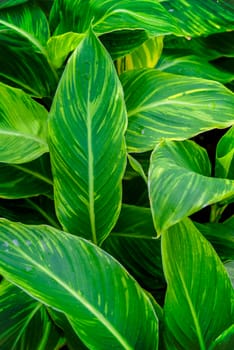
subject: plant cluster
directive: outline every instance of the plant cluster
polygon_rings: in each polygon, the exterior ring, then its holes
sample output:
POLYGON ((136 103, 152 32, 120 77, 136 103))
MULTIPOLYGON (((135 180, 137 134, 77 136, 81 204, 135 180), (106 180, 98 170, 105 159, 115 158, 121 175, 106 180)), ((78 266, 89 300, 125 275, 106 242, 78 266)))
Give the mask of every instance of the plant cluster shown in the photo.
POLYGON ((48 1, 2 0, 0 4, 0 271, 0 349, 5 350, 30 349, 161 350, 231 350, 234 342, 234 295, 232 286, 234 265, 234 127, 233 60, 234 54, 233 17, 234 9, 232 1, 196 0, 62 0, 48 1))

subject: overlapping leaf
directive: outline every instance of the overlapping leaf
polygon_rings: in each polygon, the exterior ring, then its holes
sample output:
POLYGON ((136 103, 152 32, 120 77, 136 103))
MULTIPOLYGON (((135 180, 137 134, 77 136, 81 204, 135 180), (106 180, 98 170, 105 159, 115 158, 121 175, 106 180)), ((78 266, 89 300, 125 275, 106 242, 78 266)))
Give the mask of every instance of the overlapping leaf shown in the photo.
POLYGON ((158 234, 159 234, 184 218, 211 204, 233 197, 234 193, 234 181, 225 179, 210 177, 210 163, 206 151, 194 142, 190 141, 183 141, 179 142, 173 141, 162 141, 152 154, 149 172, 149 193, 154 223, 158 234))
POLYGON ((191 1, 187 0, 166 0, 162 1, 162 5, 170 12, 182 30, 184 35, 190 35, 195 36, 206 35, 225 31, 234 29, 233 12, 234 14, 234 6, 232 1, 220 1, 206 0, 205 2, 202 0, 191 1))
POLYGON ((19 198, 25 198, 45 193, 51 193, 53 189, 53 182, 50 173, 50 164, 46 154, 38 159, 28 163, 20 164, 8 164, 0 163, 0 198, 14 199, 19 198))
POLYGON ((128 112, 129 122, 126 138, 128 148, 130 152, 141 152, 150 150, 163 138, 178 140, 184 140, 205 131, 215 128, 226 128, 234 123, 233 111, 234 105, 234 94, 221 84, 213 81, 161 72, 151 69, 140 69, 142 70, 129 71, 122 74, 120 78, 124 88, 126 104, 128 112))
POLYGON ((216 151, 215 175, 218 177, 222 177, 232 179, 234 179, 234 126, 228 130, 223 136, 218 143, 216 151))
POLYGON ((39 98, 53 95, 58 79, 57 74, 50 63, 46 50, 37 39, 27 32, 12 24, 4 21, 0 19, 0 25, 5 27, 0 30, 0 51, 5 53, 4 55, 0 55, 0 81, 12 86, 18 87, 33 96, 39 98))
POLYGON ((29 0, 1 0, 0 6, 0 10, 5 9, 3 8, 8 8, 14 6, 24 3, 25 3, 29 0))
POLYGON ((200 349, 204 350, 208 349, 212 342, 224 331, 234 323, 234 315, 232 309, 232 302, 233 290, 227 274, 221 262, 212 247, 195 227, 189 219, 185 219, 172 227, 162 236, 162 254, 164 271, 167 283, 167 290, 164 308, 164 336, 166 349, 200 349))
POLYGON ((0 285, 0 297, 1 301, 0 312, 0 327, 1 331, 0 336, 0 345, 2 350, 36 349, 47 350, 55 349, 59 342, 60 338, 60 334, 50 319, 47 313, 45 306, 29 296, 23 291, 4 280, 0 285))
MULTIPOLYGON (((14 25, 18 28, 30 34, 34 38, 35 38, 44 46, 49 38, 49 27, 47 19, 44 13, 39 6, 31 3, 27 3, 16 7, 11 7, 0 11, 0 19, 6 22, 14 25)), ((0 25, 0 29, 9 29, 1 23, 0 25)))
POLYGON ((53 6, 51 13, 50 20, 52 28, 56 30, 56 34, 59 34, 70 31, 79 32, 85 32, 89 27, 91 23, 96 34, 102 34, 123 29, 143 29, 154 35, 166 34, 171 33, 178 34, 182 34, 182 32, 178 27, 176 22, 170 14, 160 3, 153 0, 135 0, 134 2, 130 0, 105 0, 101 1, 97 0, 82 1, 78 0, 55 0, 53 6))
POLYGON ((55 200, 58 217, 65 230, 100 243, 109 233, 117 220, 121 204, 121 183, 126 162, 126 152, 124 140, 124 133, 126 129, 126 113, 122 89, 112 62, 108 54, 95 36, 91 32, 81 43, 74 52, 67 65, 55 96, 50 114, 49 128, 51 157, 54 177, 55 200))
POLYGON ((224 83, 231 82, 234 78, 234 73, 229 72, 218 69, 213 65, 211 63, 207 62, 206 57, 202 58, 198 56, 192 55, 183 56, 173 54, 175 55, 164 55, 161 57, 157 67, 160 71, 177 74, 197 77, 205 79, 215 80, 224 83))
POLYGON ((159 60, 162 51, 163 45, 163 39, 162 35, 157 37, 154 37, 147 40, 140 46, 136 49, 124 57, 117 60, 116 65, 119 75, 125 71, 133 69, 146 68, 154 68, 159 60))
POLYGON ((41 302, 66 314, 75 331, 88 348, 107 350, 111 348, 131 350, 144 349, 157 350, 157 319, 151 303, 145 293, 116 260, 96 246, 85 240, 52 228, 48 226, 32 226, 15 223, 2 219, 0 225, 1 234, 0 238, 1 254, 0 273, 10 281, 17 285, 41 302))
POLYGON ((232 346, 234 342, 234 325, 231 325, 230 327, 223 332, 214 340, 209 348, 209 350, 229 350, 232 346))
POLYGON ((46 125, 48 113, 44 107, 33 100, 26 94, 20 90, 16 89, 0 83, 0 92, 1 96, 0 107, 1 112, 0 129, 0 162, 17 164, 32 161, 48 151, 48 148, 46 140, 46 125))

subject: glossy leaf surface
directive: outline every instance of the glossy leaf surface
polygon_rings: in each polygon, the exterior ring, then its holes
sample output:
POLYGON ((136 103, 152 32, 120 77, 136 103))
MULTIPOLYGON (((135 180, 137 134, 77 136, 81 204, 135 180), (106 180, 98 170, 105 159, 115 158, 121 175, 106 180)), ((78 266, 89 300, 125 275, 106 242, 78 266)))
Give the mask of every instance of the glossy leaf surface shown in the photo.
POLYGON ((76 234, 100 243, 109 233, 116 222, 120 210, 121 200, 121 182, 126 162, 126 154, 124 136, 127 121, 122 89, 113 65, 109 56, 94 34, 90 33, 81 43, 74 52, 67 65, 56 93, 50 114, 49 129, 51 157, 54 176, 55 200, 58 217, 64 229, 71 233, 76 234))
POLYGON ((161 72, 151 69, 142 69, 123 73, 120 78, 123 85, 129 121, 126 137, 129 152, 142 152, 153 149, 156 144, 163 138, 178 140, 183 140, 212 129, 228 127, 234 123, 233 113, 234 103, 234 94, 222 85, 213 81, 161 72))
POLYGON ((0 323, 0 327, 1 331, 0 336, 0 345, 2 350, 38 349, 43 350, 49 350, 54 349, 59 342, 60 336, 55 326, 50 319, 45 306, 25 293, 24 291, 4 280, 0 285, 0 295, 1 303, 0 310, 1 314, 0 323))
POLYGON ((103 350, 112 348, 117 349, 142 349, 157 350, 157 319, 151 303, 145 293, 120 264, 109 255, 96 246, 85 240, 52 228, 48 226, 32 226, 15 223, 2 219, 0 226, 1 233, 0 242, 1 248, 0 271, 3 276, 29 293, 41 302, 66 314, 73 328, 80 338, 88 347, 103 350))
POLYGON ((167 283, 167 290, 164 308, 164 337, 167 349, 197 349, 206 350, 215 338, 234 322, 234 315, 232 312, 232 300, 233 290, 230 281, 222 264, 212 247, 196 228, 189 219, 185 219, 172 227, 162 235, 162 254, 164 271, 167 283))
POLYGON ((205 150, 194 142, 189 140, 180 142, 172 141, 164 141, 158 146, 157 146, 152 154, 149 172, 149 193, 153 218, 157 233, 159 234, 184 218, 211 204, 233 197, 234 193, 234 181, 230 180, 210 177, 210 164, 208 156, 205 150))
POLYGON ((218 177, 222 177, 232 179, 234 179, 234 126, 228 130, 222 137, 218 143, 216 151, 215 175, 218 177))
POLYGON ((1 96, 0 107, 1 112, 0 131, 0 162, 17 164, 32 161, 48 151, 48 148, 46 138, 46 125, 48 114, 45 108, 33 100, 26 94, 20 90, 8 86, 0 83, 0 92, 1 96))

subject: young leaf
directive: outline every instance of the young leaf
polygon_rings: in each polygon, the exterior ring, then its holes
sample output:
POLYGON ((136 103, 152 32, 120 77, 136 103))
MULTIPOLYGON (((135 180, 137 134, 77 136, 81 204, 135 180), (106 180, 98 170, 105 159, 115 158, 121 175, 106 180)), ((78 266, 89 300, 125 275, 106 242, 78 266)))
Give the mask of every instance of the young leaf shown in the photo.
POLYGON ((33 349, 48 350, 55 349, 60 339, 60 335, 51 320, 44 305, 39 302, 28 295, 22 290, 6 281, 0 283, 0 297, 1 301, 0 314, 0 327, 1 331, 0 336, 0 342, 1 350, 8 350, 33 349))
POLYGON ((216 151, 215 176, 219 177, 228 178, 234 180, 234 126, 228 130, 222 137, 218 143, 216 151))
POLYGON ((1 249, 0 272, 4 277, 24 290, 39 301, 66 314, 69 321, 75 331, 88 348, 99 350, 109 350, 110 348, 132 350, 156 350, 158 338, 157 332, 158 326, 157 318, 151 303, 145 293, 121 265, 108 254, 88 241, 52 228, 48 226, 31 226, 12 222, 2 219, 0 223, 0 243, 1 249))
POLYGON ((233 290, 230 281, 222 264, 212 247, 200 233, 189 219, 185 219, 171 228, 162 235, 162 250, 163 266, 167 284, 167 289, 164 310, 164 338, 167 349, 199 349, 204 350, 208 349, 214 339, 234 322, 234 315, 232 312, 232 300, 233 290))
POLYGON ((54 179, 55 199, 57 215, 64 229, 71 233, 82 236, 96 243, 104 240, 116 222, 120 210, 121 200, 121 184, 126 162, 126 153, 124 137, 127 119, 122 89, 112 62, 108 54, 95 36, 91 32, 77 48, 69 60, 60 82, 51 108, 49 124, 49 141, 54 179))
POLYGON ((10 87, 1 83, 0 84, 0 92, 1 96, 0 107, 1 112, 0 129, 0 162, 17 164, 32 161, 48 151, 48 146, 46 140, 46 125, 48 113, 44 107, 35 101, 29 96, 21 90, 10 87))
POLYGON ((129 152, 142 152, 153 149, 156 144, 163 138, 178 140, 183 140, 194 136, 202 132, 217 128, 226 128, 234 123, 233 113, 234 103, 234 94, 220 83, 213 81, 161 72, 151 69, 140 69, 142 70, 129 71, 122 74, 120 78, 123 85, 128 113, 129 123, 126 138, 129 152))
POLYGON ((232 198, 234 194, 234 181, 225 179, 214 178, 210 177, 210 164, 209 159, 205 150, 194 142, 188 140, 179 142, 173 141, 163 141, 157 146, 152 154, 149 172, 149 193, 152 213, 156 230, 159 234, 184 218, 198 211, 206 206, 210 205, 228 198, 232 198))

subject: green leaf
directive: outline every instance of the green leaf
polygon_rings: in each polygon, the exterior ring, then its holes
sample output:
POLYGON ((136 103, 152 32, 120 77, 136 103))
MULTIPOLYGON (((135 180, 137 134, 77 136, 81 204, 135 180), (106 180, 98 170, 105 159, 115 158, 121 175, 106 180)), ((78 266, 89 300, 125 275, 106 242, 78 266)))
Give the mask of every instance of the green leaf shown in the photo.
MULTIPOLYGON (((23 4, 16 7, 11 7, 4 10, 1 10, 0 15, 0 19, 6 22, 14 25, 20 29, 28 33, 38 40, 42 45, 45 45, 50 35, 49 31, 49 27, 46 16, 39 6, 31 3, 26 3, 28 4, 23 4)), ((7 29, 7 28, 4 24, 0 24, 0 30, 7 29)))
POLYGON ((133 350, 141 349, 157 350, 157 334, 158 322, 152 305, 145 293, 121 265, 108 254, 88 241, 52 228, 48 226, 32 226, 15 223, 2 219, 0 223, 0 243, 1 247, 0 272, 4 277, 21 288, 41 302, 65 314, 75 331, 88 348, 104 350, 111 348, 133 350))
POLYGON ((140 46, 127 55, 121 58, 116 61, 116 66, 119 74, 129 70, 143 68, 154 68, 159 60, 163 47, 163 36, 158 36, 156 37, 150 38, 147 40, 140 46))
POLYGON ((167 55, 168 54, 161 56, 160 60, 156 68, 161 71, 188 76, 192 76, 205 79, 215 80, 224 83, 231 82, 234 78, 234 73, 230 73, 216 68, 215 66, 208 62, 207 63, 206 57, 202 58, 198 56, 194 55, 181 56, 180 54, 175 54, 167 55))
POLYGON ((231 326, 218 336, 215 340, 211 345, 208 350, 230 350, 232 347, 234 343, 234 325, 231 325, 231 326))
POLYGON ((167 290, 164 308, 164 338, 167 349, 197 349, 206 350, 217 336, 234 322, 234 318, 232 312, 232 304, 231 300, 233 292, 228 276, 221 262, 212 247, 200 233, 189 219, 185 219, 165 232, 162 238, 162 250, 163 266, 167 284, 167 290))
POLYGON ((8 23, 0 19, 0 25, 5 27, 0 32, 0 51, 5 53, 4 55, 0 55, 0 78, 2 82, 22 89, 31 95, 39 98, 53 95, 58 79, 57 74, 50 63, 46 50, 38 40, 29 33, 10 23, 8 23))
POLYGON ((146 290, 156 294, 158 301, 161 291, 165 289, 165 281, 162 268, 161 253, 161 243, 160 239, 155 239, 156 233, 153 224, 150 208, 139 207, 131 205, 123 205, 119 219, 113 231, 103 243, 102 248, 109 252, 113 256, 121 263, 123 264, 130 273, 146 290))
POLYGON ((142 70, 129 71, 122 74, 120 78, 123 85, 128 113, 129 121, 126 137, 129 152, 142 152, 153 149, 156 144, 160 142, 162 138, 177 140, 183 140, 194 136, 200 133, 216 128, 226 128, 234 123, 233 113, 234 103, 234 94, 220 83, 202 79, 171 74, 151 69, 140 69, 142 70))
POLYGON ((225 222, 219 223, 209 223, 203 224, 194 222, 195 225, 198 229, 210 242, 211 243, 221 259, 224 260, 234 260, 234 232, 233 227, 232 227, 225 222))
POLYGON ((8 8, 14 6, 20 5, 20 4, 28 2, 28 0, 1 0, 0 5, 0 10, 5 9, 3 8, 8 8))
POLYGON ((48 55, 53 66, 57 69, 61 67, 68 56, 78 45, 83 39, 85 34, 81 34, 70 32, 61 35, 55 36, 54 36, 49 39, 47 43, 47 47, 48 55))
POLYGON ((146 184, 148 183, 147 177, 141 164, 137 159, 133 157, 129 154, 128 155, 128 159, 131 166, 136 172, 137 173, 142 177, 146 184))
POLYGON ((158 234, 160 234, 171 226, 188 216, 211 204, 230 198, 234 195, 234 181, 225 179, 214 178, 210 177, 210 164, 208 156, 205 150, 194 142, 188 140, 179 142, 171 141, 163 141, 157 146, 152 154, 149 172, 149 193, 154 223, 158 234))
POLYGON ((219 32, 222 32, 234 29, 234 23, 233 18, 234 6, 231 1, 220 1, 206 0, 205 2, 202 0, 191 1, 187 0, 166 0, 162 1, 162 5, 170 12, 178 25, 182 30, 184 35, 198 36, 203 35, 207 35, 219 32))
POLYGON ((216 151, 215 176, 219 177, 228 178, 234 180, 234 126, 228 130, 222 137, 218 143, 216 151))
POLYGON ((55 200, 57 215, 64 229, 69 232, 90 239, 95 243, 103 241, 109 233, 117 220, 121 204, 121 182, 124 172, 126 161, 126 153, 124 137, 127 119, 122 89, 112 62, 108 54, 95 36, 91 32, 81 43, 74 52, 67 65, 54 98, 50 114, 49 127, 49 141, 54 179, 55 200))
POLYGON ((125 29, 143 29, 153 35, 161 35, 171 33, 178 34, 182 34, 182 33, 173 17, 171 15, 160 3, 153 0, 136 0, 133 2, 130 0, 105 0, 101 1, 97 0, 82 1, 78 0, 55 0, 51 11, 50 18, 51 27, 56 30, 56 34, 59 34, 70 31, 79 32, 85 32, 91 24, 95 33, 100 35, 106 33, 118 30, 125 29))
POLYGON ((60 336, 55 326, 51 321, 44 305, 33 299, 20 289, 6 281, 0 283, 0 297, 1 301, 0 314, 0 327, 1 331, 0 336, 0 345, 2 350, 10 350, 33 349, 48 350, 55 349, 60 340, 60 336))
POLYGON ((0 162, 17 164, 32 161, 48 151, 48 146, 46 140, 46 124, 48 113, 44 107, 30 98, 27 94, 18 89, 12 88, 4 84, 0 83, 0 91, 1 97, 0 108, 1 112, 0 129, 0 162))
POLYGON ((19 164, 8 164, 0 163, 0 198, 6 198, 10 199, 25 198, 45 193, 50 193, 53 189, 53 182, 51 178, 50 169, 50 164, 47 154, 29 163, 19 164))
POLYGON ((234 260, 230 261, 229 261, 224 265, 227 271, 231 281, 233 287, 234 289, 234 260))

